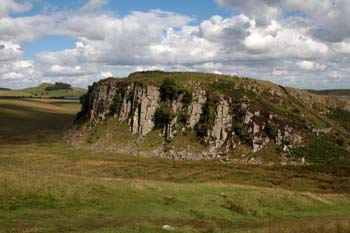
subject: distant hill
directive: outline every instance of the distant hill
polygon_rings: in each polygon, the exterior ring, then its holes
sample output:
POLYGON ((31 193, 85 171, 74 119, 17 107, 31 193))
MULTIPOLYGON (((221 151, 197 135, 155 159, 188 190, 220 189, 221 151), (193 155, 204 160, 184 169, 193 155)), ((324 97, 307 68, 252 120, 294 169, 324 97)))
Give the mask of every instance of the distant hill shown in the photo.
POLYGON ((8 88, 4 88, 0 87, 0 90, 12 90, 8 88))
POLYGON ((323 95, 338 96, 350 96, 350 89, 331 89, 327 90, 307 90, 308 92, 319 95, 323 95))
POLYGON ((78 97, 84 94, 87 90, 82 88, 72 87, 69 89, 64 89, 50 90, 49 86, 54 88, 55 84, 47 83, 43 83, 36 87, 32 87, 18 90, 8 90, 0 89, 0 96, 3 97, 26 97, 41 98, 45 98, 66 97, 78 97))

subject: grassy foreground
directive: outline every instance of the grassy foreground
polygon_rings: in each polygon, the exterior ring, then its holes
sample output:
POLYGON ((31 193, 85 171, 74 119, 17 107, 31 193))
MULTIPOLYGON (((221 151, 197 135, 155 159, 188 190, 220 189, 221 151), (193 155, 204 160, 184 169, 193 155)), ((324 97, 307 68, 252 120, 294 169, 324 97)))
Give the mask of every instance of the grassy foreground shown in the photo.
POLYGON ((170 225, 176 228, 175 232, 309 232, 350 232, 350 167, 267 167, 235 165, 212 161, 175 161, 151 158, 139 158, 125 155, 97 152, 71 147, 62 140, 64 133, 71 125, 80 106, 77 102, 50 100, 18 99, 0 99, 0 232, 34 233, 39 232, 94 232, 101 233, 168 232, 162 229, 162 225, 170 225))

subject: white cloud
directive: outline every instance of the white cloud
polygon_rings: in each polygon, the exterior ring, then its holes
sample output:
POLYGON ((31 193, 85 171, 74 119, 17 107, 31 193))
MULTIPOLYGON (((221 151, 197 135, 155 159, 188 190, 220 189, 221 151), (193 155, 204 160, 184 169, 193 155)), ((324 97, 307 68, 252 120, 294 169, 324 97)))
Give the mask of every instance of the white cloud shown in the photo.
POLYGON ((101 72, 100 75, 101 78, 106 78, 113 77, 113 74, 110 72, 101 72))
MULTIPOLYGON (((8 10, 0 20, 0 76, 17 77, 13 85, 18 85, 18 79, 30 84, 44 81, 66 80, 77 85, 86 85, 100 78, 112 76, 125 76, 132 71, 157 69, 168 70, 199 71, 241 75, 270 80, 282 84, 304 87, 321 85, 332 76, 349 77, 350 71, 346 68, 350 62, 350 35, 348 11, 350 2, 345 0, 321 0, 317 1, 285 0, 278 1, 262 0, 216 0, 221 6, 228 7, 237 12, 231 17, 213 16, 200 22, 188 16, 168 11, 156 10, 145 12, 135 11, 123 16, 119 16, 102 9, 107 0, 91 0, 77 10, 64 10, 28 16, 10 16, 16 10, 8 10), (25 61, 22 57, 24 44, 39 40, 46 35, 69 36, 76 42, 74 47, 56 51, 44 51, 36 54, 34 61, 25 61), (337 70, 337 75, 328 72, 328 70, 337 70)), ((340 80, 346 79, 333 79, 333 84, 340 80)))
POLYGON ((20 79, 24 77, 23 74, 15 72, 11 72, 7 73, 0 75, 0 79, 20 79))
POLYGON ((273 75, 276 76, 283 76, 288 74, 288 71, 286 70, 281 70, 274 68, 272 72, 273 75))
POLYGON ((296 63, 298 67, 304 70, 325 70, 327 66, 319 64, 318 63, 306 60, 302 60, 304 61, 299 61, 296 63))
POLYGON ((333 45, 333 50, 337 53, 346 54, 350 54, 350 42, 341 41, 343 42, 335 43, 333 45))
POLYGON ((289 57, 312 58, 323 56, 327 55, 328 51, 328 47, 326 44, 316 40, 311 37, 303 32, 303 29, 294 28, 290 28, 283 25, 275 21, 272 21, 271 24, 266 27, 255 27, 251 29, 251 34, 245 38, 244 43, 247 49, 257 53, 261 53, 268 54, 279 57, 289 57))
POLYGON ((214 0, 219 4, 223 6, 228 7, 229 7, 242 13, 254 18, 257 21, 258 25, 264 25, 269 24, 272 19, 276 19, 278 17, 282 15, 281 9, 280 9, 274 5, 269 3, 268 1, 260 0, 243 0, 245 1, 237 0, 214 0))
POLYGON ((98 9, 102 6, 107 4, 108 2, 108 0, 90 0, 87 4, 82 7, 81 11, 85 12, 86 10, 87 12, 92 11, 98 9))
POLYGON ((27 11, 31 9, 32 7, 32 5, 30 1, 20 2, 13 0, 1 0, 0 9, 0 17, 2 17, 6 16, 11 13, 19 13, 27 11))
POLYGON ((0 41, 0 61, 6 61, 13 60, 19 58, 22 54, 22 50, 20 45, 9 41, 8 42, 4 41, 0 41))
POLYGON ((342 76, 336 71, 332 71, 332 72, 328 74, 329 78, 333 79, 334 80, 341 79, 342 76))
POLYGON ((25 69, 32 68, 33 66, 33 61, 23 60, 21 60, 14 63, 14 69, 25 69))
POLYGON ((72 67, 66 66, 57 65, 53 65, 46 74, 50 76, 55 75, 60 76, 58 75, 71 76, 75 76, 82 75, 83 73, 83 71, 81 67, 79 66, 72 67))

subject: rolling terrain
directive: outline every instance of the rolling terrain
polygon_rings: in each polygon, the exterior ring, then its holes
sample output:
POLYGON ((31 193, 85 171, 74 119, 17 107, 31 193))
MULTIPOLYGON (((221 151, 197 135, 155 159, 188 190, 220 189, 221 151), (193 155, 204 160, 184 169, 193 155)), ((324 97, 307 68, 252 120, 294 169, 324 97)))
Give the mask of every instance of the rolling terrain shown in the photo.
POLYGON ((52 232, 131 233, 138 232, 169 232, 162 229, 165 224, 175 227, 174 232, 267 232, 348 233, 350 226, 350 168, 344 165, 324 166, 319 165, 305 166, 266 166, 242 165, 218 161, 180 161, 157 158, 143 158, 112 152, 97 152, 89 149, 73 147, 63 139, 67 130, 71 128, 80 106, 79 102, 39 99, 0 99, 0 232, 43 233, 52 232))
POLYGON ((350 96, 350 89, 327 89, 329 90, 325 89, 327 90, 307 90, 310 92, 314 94, 322 95, 339 96, 350 96))
POLYGON ((5 88, 1 89, 0 90, 0 97, 23 97, 42 98, 63 97, 79 97, 85 93, 86 89, 74 87, 71 89, 67 89, 55 90, 47 91, 46 88, 50 86, 53 86, 53 84, 47 83, 43 83, 36 87, 32 87, 18 90, 5 90, 5 88))

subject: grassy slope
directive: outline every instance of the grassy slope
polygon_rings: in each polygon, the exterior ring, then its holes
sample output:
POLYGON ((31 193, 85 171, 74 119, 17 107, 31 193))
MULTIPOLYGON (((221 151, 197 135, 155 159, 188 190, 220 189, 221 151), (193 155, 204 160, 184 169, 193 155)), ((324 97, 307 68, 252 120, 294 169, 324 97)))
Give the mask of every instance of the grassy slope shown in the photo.
POLYGON ((314 94, 323 95, 340 96, 350 96, 350 89, 331 89, 327 90, 306 90, 314 94))
POLYGON ((62 90, 46 91, 45 88, 53 84, 44 83, 36 87, 27 88, 19 90, 0 90, 0 96, 6 96, 10 97, 12 96, 37 97, 48 98, 52 97, 71 96, 80 96, 86 92, 86 89, 80 88, 75 88, 75 87, 71 90, 62 90))
POLYGON ((165 224, 176 226, 179 232, 303 232, 302 227, 307 232, 347 232, 350 219, 350 194, 349 185, 350 170, 346 167, 272 167, 240 166, 210 161, 176 161, 133 157, 108 153, 102 153, 73 148, 63 142, 62 137, 64 130, 72 124, 74 114, 79 108, 78 103, 49 100, 12 100, 0 99, 0 232, 99 232, 103 233, 128 232, 163 232, 160 227, 165 224), (304 228, 306 221, 309 229, 304 228))

